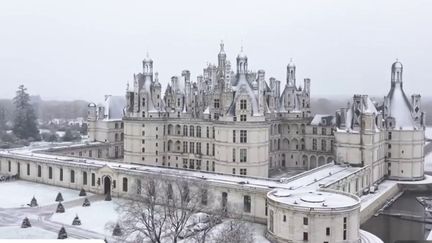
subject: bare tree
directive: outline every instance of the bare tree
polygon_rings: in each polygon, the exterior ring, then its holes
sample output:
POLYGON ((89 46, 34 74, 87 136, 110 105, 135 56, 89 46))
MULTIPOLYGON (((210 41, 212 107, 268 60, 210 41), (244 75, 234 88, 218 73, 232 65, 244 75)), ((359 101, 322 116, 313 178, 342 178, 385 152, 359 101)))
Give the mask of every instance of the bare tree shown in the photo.
POLYGON ((212 238, 212 242, 217 243, 229 243, 233 242, 240 243, 254 243, 254 238, 252 232, 251 226, 246 222, 238 219, 232 219, 223 224, 219 230, 212 238))
POLYGON ((131 200, 127 200, 119 205, 118 210, 120 214, 120 224, 124 233, 122 237, 123 241, 133 240, 135 242, 149 241, 153 243, 158 243, 170 241, 174 243, 181 239, 195 236, 199 232, 204 231, 209 232, 216 224, 213 218, 220 217, 216 215, 204 214, 205 221, 201 218, 199 212, 208 211, 207 204, 209 200, 207 189, 202 183, 197 183, 192 186, 190 181, 184 180, 164 180, 153 178, 148 178, 142 183, 138 179, 136 199, 131 200))

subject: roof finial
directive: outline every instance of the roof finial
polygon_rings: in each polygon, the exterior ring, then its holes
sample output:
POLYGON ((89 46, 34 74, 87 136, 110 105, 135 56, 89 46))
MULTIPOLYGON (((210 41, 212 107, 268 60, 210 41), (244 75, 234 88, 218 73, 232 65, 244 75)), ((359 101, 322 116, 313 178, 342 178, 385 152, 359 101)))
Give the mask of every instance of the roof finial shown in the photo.
POLYGON ((149 53, 150 52, 146 51, 146 57, 149 58, 149 53))
POLYGON ((400 59, 396 58, 396 62, 399 62, 399 60, 400 59))
POLYGON ((223 40, 221 40, 220 45, 220 52, 224 52, 224 45, 223 40))
POLYGON ((291 56, 290 60, 291 64, 293 62, 293 58, 291 56))

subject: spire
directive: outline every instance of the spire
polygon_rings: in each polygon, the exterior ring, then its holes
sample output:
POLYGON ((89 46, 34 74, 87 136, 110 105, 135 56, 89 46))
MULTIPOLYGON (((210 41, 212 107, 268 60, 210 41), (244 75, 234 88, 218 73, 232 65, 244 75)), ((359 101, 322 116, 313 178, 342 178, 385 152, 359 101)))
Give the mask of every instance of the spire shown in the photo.
POLYGON ((223 40, 221 40, 220 47, 220 54, 224 54, 225 53, 224 49, 224 45, 223 40))

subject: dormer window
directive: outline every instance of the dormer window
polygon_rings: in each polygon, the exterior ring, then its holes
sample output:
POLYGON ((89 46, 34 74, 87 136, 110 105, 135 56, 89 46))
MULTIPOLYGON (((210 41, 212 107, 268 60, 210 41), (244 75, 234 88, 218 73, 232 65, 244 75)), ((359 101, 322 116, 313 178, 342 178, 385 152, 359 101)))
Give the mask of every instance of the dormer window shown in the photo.
POLYGON ((220 100, 218 99, 214 99, 214 107, 215 109, 219 109, 220 107, 220 100))
POLYGON ((242 110, 246 110, 247 108, 247 101, 243 99, 241 100, 240 101, 240 109, 242 110))

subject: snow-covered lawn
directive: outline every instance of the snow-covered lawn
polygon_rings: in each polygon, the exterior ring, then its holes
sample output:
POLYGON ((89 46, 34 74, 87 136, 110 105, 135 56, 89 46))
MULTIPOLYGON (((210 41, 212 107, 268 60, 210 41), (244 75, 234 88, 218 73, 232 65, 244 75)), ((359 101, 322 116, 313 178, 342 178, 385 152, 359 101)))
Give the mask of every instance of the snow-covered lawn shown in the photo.
POLYGON ((65 225, 72 225, 72 222, 76 215, 80 218, 82 225, 75 227, 80 227, 84 229, 93 231, 108 236, 112 234, 112 230, 106 230, 104 226, 108 223, 113 223, 117 222, 118 217, 118 213, 116 211, 118 199, 113 199, 113 201, 103 201, 91 202, 90 200, 91 206, 87 207, 78 206, 70 208, 66 208, 65 213, 57 213, 52 216, 50 220, 52 221, 59 222, 65 225))
POLYGON ((49 231, 36 227, 25 228, 21 228, 18 226, 8 226, 6 227, 0 227, 0 239, 57 239, 57 234, 53 232, 49 231))
POLYGON ((29 204, 33 196, 35 196, 39 206, 43 206, 58 203, 54 201, 58 192, 61 192, 64 200, 69 201, 80 198, 79 195, 79 191, 70 189, 42 184, 35 183, 24 181, 18 180, 16 181, 4 182, 0 182, 0 194, 4 196, 2 196, 0 202, 0 208, 10 208, 27 207, 27 204, 29 204))

